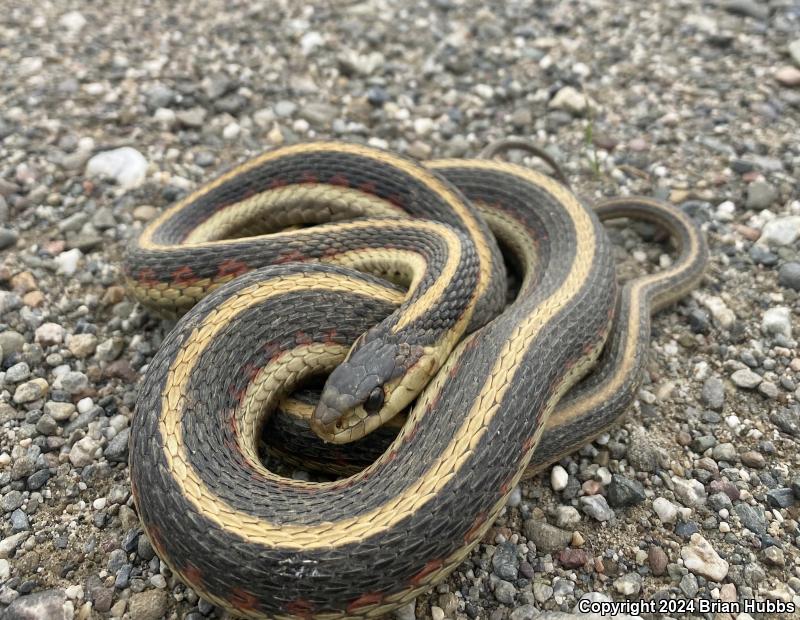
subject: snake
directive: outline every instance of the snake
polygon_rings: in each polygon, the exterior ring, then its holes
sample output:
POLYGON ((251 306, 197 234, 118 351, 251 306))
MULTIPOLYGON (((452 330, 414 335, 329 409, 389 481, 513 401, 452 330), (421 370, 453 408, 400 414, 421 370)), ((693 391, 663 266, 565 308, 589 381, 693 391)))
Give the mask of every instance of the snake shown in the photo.
POLYGON ((159 315, 179 318, 146 368, 135 410, 130 442, 131 489, 145 535, 171 571, 208 601, 246 618, 373 618, 406 604, 447 577, 483 538, 524 474, 558 460, 610 428, 636 396, 648 347, 651 314, 685 295, 701 279, 708 254, 700 229, 685 213, 647 197, 609 199, 590 209, 562 182, 526 167, 489 159, 444 159, 421 163, 376 148, 343 142, 312 142, 278 148, 248 160, 195 190, 148 224, 128 249, 123 269, 131 295, 159 315), (624 218, 645 220, 668 232, 678 249, 671 267, 617 286, 613 249, 602 222, 624 218), (336 478, 314 482, 282 475, 264 465, 264 443, 301 463, 312 461, 335 468, 344 449, 361 445, 336 478), (296 396, 315 383, 314 405, 296 396), (517 274, 512 287, 506 273, 517 274))

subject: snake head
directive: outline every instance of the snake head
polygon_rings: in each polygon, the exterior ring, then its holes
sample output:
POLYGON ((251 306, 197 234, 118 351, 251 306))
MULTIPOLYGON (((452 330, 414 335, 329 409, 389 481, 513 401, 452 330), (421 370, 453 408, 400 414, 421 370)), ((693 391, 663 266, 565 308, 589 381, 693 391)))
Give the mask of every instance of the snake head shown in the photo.
POLYGON ((333 443, 346 443, 360 438, 377 428, 409 405, 428 382, 438 366, 433 350, 426 347, 393 342, 379 338, 362 343, 356 343, 345 361, 335 368, 326 381, 310 423, 312 430, 324 440, 333 443))

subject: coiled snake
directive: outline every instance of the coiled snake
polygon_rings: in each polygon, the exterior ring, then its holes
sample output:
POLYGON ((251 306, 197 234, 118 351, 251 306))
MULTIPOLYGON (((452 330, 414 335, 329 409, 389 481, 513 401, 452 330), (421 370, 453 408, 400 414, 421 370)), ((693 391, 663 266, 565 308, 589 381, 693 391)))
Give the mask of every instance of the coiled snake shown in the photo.
POLYGON ((681 212, 649 199, 619 199, 587 210, 563 184, 527 168, 483 159, 433 161, 423 166, 387 152, 353 144, 324 142, 280 148, 248 161, 192 193, 148 225, 127 254, 125 272, 134 297, 165 315, 182 316, 148 367, 137 404, 131 439, 131 484, 142 524, 156 552, 184 582, 210 601, 244 617, 301 618, 377 617, 412 599, 449 574, 482 538, 527 468, 538 469, 569 453, 609 427, 635 396, 648 345, 650 313, 682 296, 700 279, 707 255, 699 229, 681 212), (611 247, 599 219, 642 218, 668 230, 678 245, 678 257, 669 269, 633 280, 617 291, 611 247), (282 478, 262 464, 261 440, 273 451, 301 464, 351 474, 329 483, 282 478), (330 373, 313 407, 289 395, 326 372, 330 373), (519 279, 513 299, 507 304, 506 262, 519 279), (413 401, 405 422, 387 430, 413 401), (602 354, 593 373, 580 382, 602 354))

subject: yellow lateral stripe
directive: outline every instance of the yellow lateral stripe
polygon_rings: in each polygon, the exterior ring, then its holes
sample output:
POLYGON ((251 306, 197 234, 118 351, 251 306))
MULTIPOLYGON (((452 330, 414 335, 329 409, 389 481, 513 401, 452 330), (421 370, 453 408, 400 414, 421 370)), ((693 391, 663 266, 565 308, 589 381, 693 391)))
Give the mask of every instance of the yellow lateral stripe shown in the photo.
POLYGON ((317 212, 323 212, 332 205, 338 205, 343 209, 348 208, 360 212, 361 217, 408 217, 405 211, 387 201, 355 189, 327 184, 303 184, 268 189, 216 212, 192 230, 185 238, 183 245, 225 240, 230 233, 255 218, 260 211, 267 209, 287 209, 295 205, 314 204, 317 212))

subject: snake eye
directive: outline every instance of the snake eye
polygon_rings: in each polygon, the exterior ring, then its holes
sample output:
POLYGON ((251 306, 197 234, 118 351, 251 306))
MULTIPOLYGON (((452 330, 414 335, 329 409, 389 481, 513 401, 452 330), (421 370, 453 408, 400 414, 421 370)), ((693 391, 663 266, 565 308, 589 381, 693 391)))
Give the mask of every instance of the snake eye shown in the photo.
POLYGON ((378 386, 373 389, 369 395, 363 406, 366 412, 370 414, 374 414, 378 412, 383 405, 384 401, 384 393, 382 387, 378 386))

